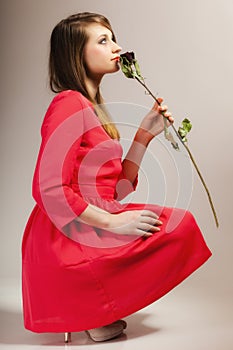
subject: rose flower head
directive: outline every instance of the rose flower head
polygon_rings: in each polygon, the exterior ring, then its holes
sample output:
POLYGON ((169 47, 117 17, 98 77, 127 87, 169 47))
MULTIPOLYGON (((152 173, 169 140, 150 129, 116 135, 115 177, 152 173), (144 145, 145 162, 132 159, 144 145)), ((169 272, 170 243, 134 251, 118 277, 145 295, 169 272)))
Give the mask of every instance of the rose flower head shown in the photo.
POLYGON ((134 78, 136 77, 140 79, 143 79, 141 75, 141 74, 138 62, 137 61, 135 58, 135 56, 134 52, 126 52, 120 55, 120 63, 122 72, 124 73, 127 78, 134 78))

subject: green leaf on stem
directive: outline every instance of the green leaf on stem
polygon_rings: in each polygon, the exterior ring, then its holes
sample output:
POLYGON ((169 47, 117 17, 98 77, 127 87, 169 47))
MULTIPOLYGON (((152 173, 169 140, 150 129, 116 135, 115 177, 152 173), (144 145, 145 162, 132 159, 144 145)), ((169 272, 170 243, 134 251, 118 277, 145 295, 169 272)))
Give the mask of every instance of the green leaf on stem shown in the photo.
POLYGON ((186 137, 188 133, 189 133, 192 127, 192 125, 190 121, 186 118, 182 121, 182 127, 179 127, 178 132, 178 133, 180 137, 183 142, 187 142, 187 137, 186 137))
POLYGON ((139 65, 136 59, 134 61, 134 65, 136 72, 137 76, 142 79, 143 79, 142 75, 141 74, 139 65))

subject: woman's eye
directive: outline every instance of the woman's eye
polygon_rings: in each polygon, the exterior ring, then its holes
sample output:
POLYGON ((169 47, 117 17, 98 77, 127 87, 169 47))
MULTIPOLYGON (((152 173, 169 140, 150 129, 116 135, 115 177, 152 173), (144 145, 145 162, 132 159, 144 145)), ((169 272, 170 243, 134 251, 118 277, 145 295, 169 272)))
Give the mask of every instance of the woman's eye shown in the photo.
POLYGON ((104 38, 100 40, 100 44, 105 44, 107 42, 106 38, 104 38))

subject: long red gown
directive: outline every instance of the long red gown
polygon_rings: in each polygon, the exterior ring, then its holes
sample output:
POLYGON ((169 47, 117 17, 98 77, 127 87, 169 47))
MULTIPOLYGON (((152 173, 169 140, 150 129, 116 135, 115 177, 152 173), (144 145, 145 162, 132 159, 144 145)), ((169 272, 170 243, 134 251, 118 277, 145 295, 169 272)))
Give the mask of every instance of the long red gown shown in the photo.
POLYGON ((135 312, 157 300, 185 279, 205 262, 212 255, 191 213, 182 209, 162 207, 152 204, 121 204, 119 200, 136 187, 136 182, 130 185, 122 171, 122 149, 119 142, 110 138, 101 125, 89 101, 76 91, 67 90, 57 95, 51 103, 45 116, 41 131, 42 141, 33 181, 33 196, 36 202, 25 229, 22 247, 23 266, 22 271, 24 322, 26 328, 35 332, 76 332, 106 325, 135 312), (122 236, 92 227, 75 219, 83 212, 89 203, 113 213, 137 209, 148 209, 158 214, 162 222, 161 231, 148 238, 135 236, 122 236))

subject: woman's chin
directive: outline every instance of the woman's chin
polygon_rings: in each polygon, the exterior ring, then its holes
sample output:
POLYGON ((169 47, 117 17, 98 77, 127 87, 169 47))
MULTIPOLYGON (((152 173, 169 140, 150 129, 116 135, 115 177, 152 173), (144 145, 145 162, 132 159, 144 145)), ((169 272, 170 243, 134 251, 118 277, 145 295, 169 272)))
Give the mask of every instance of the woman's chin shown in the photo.
POLYGON ((121 69, 120 68, 119 64, 115 63, 117 64, 111 67, 110 66, 108 70, 107 68, 103 74, 109 74, 117 72, 121 69))
POLYGON ((118 62, 116 62, 116 64, 112 70, 112 73, 116 72, 120 70, 120 66, 118 62))

